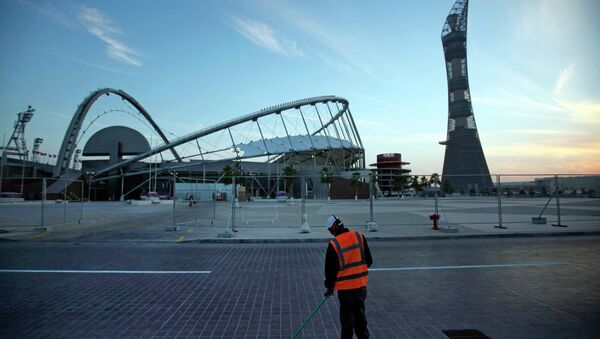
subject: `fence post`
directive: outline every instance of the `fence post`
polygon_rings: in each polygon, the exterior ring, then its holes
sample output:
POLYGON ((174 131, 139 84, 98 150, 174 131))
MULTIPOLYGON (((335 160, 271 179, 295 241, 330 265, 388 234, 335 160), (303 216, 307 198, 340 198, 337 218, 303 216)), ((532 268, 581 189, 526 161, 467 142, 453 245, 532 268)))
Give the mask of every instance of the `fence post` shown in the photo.
POLYGON ((199 208, 195 208, 194 206, 195 204, 200 202, 202 200, 198 198, 201 196, 198 194, 197 187, 197 179, 194 178, 194 197, 192 205, 192 209, 193 207, 195 211, 194 214, 194 224, 195 226, 198 222, 198 212, 199 208))
POLYGON ((84 182, 82 178, 81 183, 81 189, 80 206, 80 216, 79 223, 80 225, 83 219, 83 211, 84 209, 83 204, 84 186, 84 182))
POLYGON ((307 221, 306 207, 305 206, 306 193, 308 189, 308 184, 305 177, 301 177, 301 221, 300 232, 303 233, 310 233, 310 227, 307 221))
POLYGON ((555 185, 555 193, 557 208, 557 212, 558 224, 552 224, 552 226, 559 227, 569 227, 566 225, 561 224, 560 199, 559 198, 560 192, 559 183, 557 174, 556 173, 554 177, 555 185))
POLYGON ((44 230, 46 229, 45 224, 45 210, 46 190, 46 178, 43 178, 42 181, 42 192, 41 215, 41 229, 44 230))
POLYGON ((212 196, 213 206, 213 219, 211 222, 211 224, 214 224, 214 220, 216 219, 216 180, 213 184, 213 192, 212 196))
POLYGON ((235 209, 236 205, 237 193, 237 184, 235 178, 235 176, 232 176, 232 215, 231 220, 232 230, 233 232, 237 232, 236 225, 236 221, 235 219, 236 215, 235 209))
POLYGON ((124 177, 122 173, 121 176, 121 189, 120 200, 121 202, 124 201, 124 177))
POLYGON ((172 198, 173 202, 172 207, 172 224, 171 226, 167 226, 165 227, 165 231, 177 231, 178 229, 177 225, 176 224, 176 176, 174 172, 172 174, 172 198))
POLYGON ((173 212, 172 217, 173 221, 173 230, 177 231, 176 218, 176 199, 177 201, 176 194, 176 176, 177 175, 173 174, 173 212))
POLYGON ((63 204, 63 215, 64 219, 63 222, 66 223, 66 212, 67 194, 67 184, 66 179, 64 184, 63 199, 64 197, 63 204))
POLYGON ((366 226, 368 231, 373 232, 378 230, 379 229, 378 224, 374 219, 373 205, 374 187, 374 177, 373 172, 370 172, 369 187, 369 194, 370 214, 369 221, 368 221, 366 226))
MULTIPOLYGON (((235 177, 232 176, 232 183, 231 204, 231 212, 229 220, 231 220, 232 225, 234 224, 235 214, 235 177)), ((231 238, 233 234, 229 232, 229 222, 228 222, 224 231, 220 233, 218 233, 218 237, 221 238, 231 238)), ((215 192, 216 190, 216 184, 217 182, 215 180, 214 187, 215 192)), ((213 217, 215 212, 214 213, 214 208, 213 211, 213 217)), ((216 206, 216 203, 212 206, 216 206)), ((233 228, 235 226, 232 226, 232 230, 233 228)))
POLYGON ((497 191, 498 209, 499 225, 493 226, 496 228, 505 229, 508 227, 503 226, 502 223, 502 207, 501 203, 502 191, 501 186, 500 175, 498 174, 496 175, 497 183, 497 191))
POLYGON ((369 192, 370 210, 370 216, 369 221, 372 222, 373 220, 373 175, 371 171, 370 175, 369 188, 369 192))

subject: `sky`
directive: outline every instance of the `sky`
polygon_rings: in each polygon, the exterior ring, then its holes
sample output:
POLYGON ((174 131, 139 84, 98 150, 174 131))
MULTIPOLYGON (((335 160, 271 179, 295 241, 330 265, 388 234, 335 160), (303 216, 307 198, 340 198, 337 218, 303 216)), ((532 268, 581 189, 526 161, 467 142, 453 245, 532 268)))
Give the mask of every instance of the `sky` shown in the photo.
MULTIPOLYGON (((415 174, 441 173, 445 148, 437 143, 446 139, 447 113, 447 88, 440 32, 454 1, 448 0, 398 1, 284 1, 243 0, 235 1, 68 1, 0 0, 0 134, 10 136, 17 113, 32 105, 37 111, 26 132, 29 149, 35 136, 45 138, 41 151, 57 154, 70 119, 85 96, 99 87, 121 88, 143 105, 160 127, 169 132, 168 137, 178 136, 280 103, 313 96, 334 95, 347 98, 366 151, 367 164, 375 162, 377 153, 399 152, 415 174)), ((600 173, 600 0, 470 0, 468 18, 468 70, 474 114, 487 163, 492 173, 600 173)), ((122 125, 118 115, 106 124, 122 125)))

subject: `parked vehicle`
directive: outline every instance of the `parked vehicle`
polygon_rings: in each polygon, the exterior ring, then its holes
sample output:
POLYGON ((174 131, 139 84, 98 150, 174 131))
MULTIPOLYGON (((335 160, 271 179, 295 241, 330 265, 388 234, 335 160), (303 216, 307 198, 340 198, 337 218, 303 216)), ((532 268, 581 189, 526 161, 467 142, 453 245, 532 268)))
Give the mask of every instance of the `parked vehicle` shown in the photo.
POLYGON ((160 203, 160 197, 158 193, 156 192, 149 192, 144 194, 143 194, 139 197, 143 200, 149 200, 153 202, 151 203, 160 203))

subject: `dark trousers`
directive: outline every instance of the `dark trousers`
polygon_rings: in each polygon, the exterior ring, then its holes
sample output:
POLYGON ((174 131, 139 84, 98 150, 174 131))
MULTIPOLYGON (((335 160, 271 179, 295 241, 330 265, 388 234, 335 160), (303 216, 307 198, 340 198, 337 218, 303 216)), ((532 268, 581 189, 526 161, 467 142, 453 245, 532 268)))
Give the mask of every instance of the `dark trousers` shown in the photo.
POLYGON ((341 337, 342 339, 353 338, 353 334, 354 332, 359 339, 365 338, 369 338, 369 334, 367 326, 367 320, 365 314, 365 303, 367 296, 367 291, 366 286, 362 288, 349 290, 342 290, 338 291, 338 296, 340 304, 341 337))

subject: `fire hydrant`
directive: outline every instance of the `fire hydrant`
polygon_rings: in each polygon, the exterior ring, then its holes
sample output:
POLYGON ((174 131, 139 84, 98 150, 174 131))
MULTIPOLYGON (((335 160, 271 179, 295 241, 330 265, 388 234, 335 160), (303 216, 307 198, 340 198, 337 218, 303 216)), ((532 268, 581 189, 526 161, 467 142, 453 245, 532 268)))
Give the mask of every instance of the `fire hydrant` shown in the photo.
POLYGON ((440 219, 440 215, 435 213, 429 216, 430 220, 432 220, 433 225, 432 226, 432 230, 439 230, 438 225, 438 220, 440 219))

